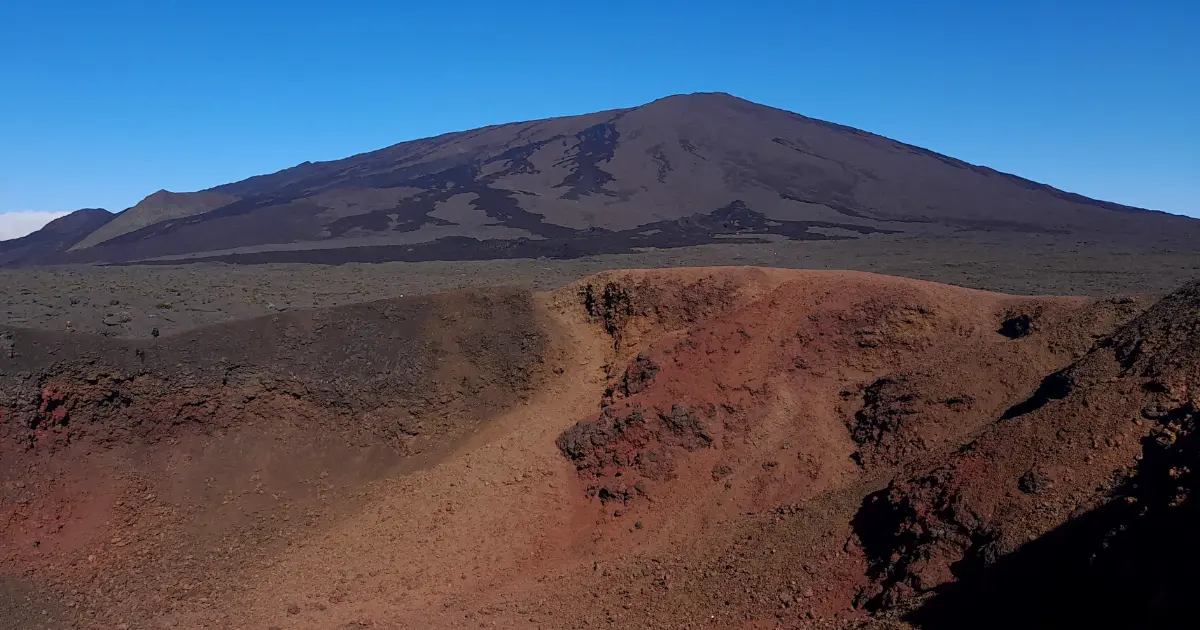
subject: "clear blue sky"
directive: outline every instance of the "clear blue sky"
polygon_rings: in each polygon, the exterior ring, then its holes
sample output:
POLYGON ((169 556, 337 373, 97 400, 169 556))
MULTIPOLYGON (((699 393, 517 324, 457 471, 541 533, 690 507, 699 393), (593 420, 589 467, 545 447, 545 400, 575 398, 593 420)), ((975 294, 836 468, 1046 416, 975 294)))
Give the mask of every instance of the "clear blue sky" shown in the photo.
POLYGON ((1200 1, 922 2, 681 1, 584 3, 463 0, 455 2, 122 2, 16 1, 0 3, 0 210, 65 210, 93 205, 119 211, 157 189, 198 190, 311 160, 333 159, 419 137, 489 124, 637 105, 674 92, 725 91, 751 100, 864 129, 1087 195, 1145 207, 1200 216, 1200 1))

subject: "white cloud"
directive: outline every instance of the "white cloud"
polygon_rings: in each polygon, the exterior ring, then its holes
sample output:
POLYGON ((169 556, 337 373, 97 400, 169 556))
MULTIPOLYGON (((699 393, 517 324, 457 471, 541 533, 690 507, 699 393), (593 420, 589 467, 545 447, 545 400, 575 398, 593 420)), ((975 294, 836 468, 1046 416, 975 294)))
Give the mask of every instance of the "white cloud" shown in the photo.
POLYGON ((0 213, 0 241, 18 238, 29 234, 41 228, 54 219, 65 216, 68 212, 50 211, 15 211, 11 212, 0 213))

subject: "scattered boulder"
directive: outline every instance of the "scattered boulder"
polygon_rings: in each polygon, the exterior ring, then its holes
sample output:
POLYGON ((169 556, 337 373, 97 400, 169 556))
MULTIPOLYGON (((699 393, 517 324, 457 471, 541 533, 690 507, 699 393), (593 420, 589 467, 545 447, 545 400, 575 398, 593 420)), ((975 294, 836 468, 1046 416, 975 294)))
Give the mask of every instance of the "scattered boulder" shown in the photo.
POLYGON ((629 396, 639 393, 647 388, 659 372, 659 366, 647 354, 638 354, 635 360, 626 370, 622 378, 621 389, 625 396, 629 396))
POLYGON ((1000 334, 1011 339, 1020 339, 1029 336, 1032 332, 1034 328, 1034 319, 1028 314, 1011 315, 1002 321, 1000 328, 996 331, 1000 334))

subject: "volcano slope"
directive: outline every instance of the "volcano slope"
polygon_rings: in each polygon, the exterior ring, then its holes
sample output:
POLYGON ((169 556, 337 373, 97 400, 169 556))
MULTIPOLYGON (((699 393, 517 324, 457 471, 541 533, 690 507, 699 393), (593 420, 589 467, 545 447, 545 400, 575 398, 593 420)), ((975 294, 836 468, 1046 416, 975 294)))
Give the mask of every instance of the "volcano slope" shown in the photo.
MULTIPOLYGON (((1044 557, 1055 575, 1083 575, 1087 554, 1115 541, 1108 565, 1116 576, 1157 534, 1177 532, 1186 500, 1197 289, 1185 289, 1149 309, 1137 298, 1027 298, 863 273, 724 268, 607 272, 544 295, 495 290, 284 314, 140 343, 8 329, 0 348, 4 393, 1 610, 20 627, 445 628, 962 626, 979 599, 1000 610, 1044 557), (1076 546, 1043 543, 1082 519, 1093 524, 1076 546), (1103 535, 1123 524, 1138 530, 1129 538, 1103 535)), ((1035 626, 1116 582, 1096 578, 1062 601, 1031 598, 1006 611, 1035 626)), ((1148 603, 1160 593, 1138 581, 1148 603)))
POLYGON ((519 259, 571 259, 708 245, 803 244, 840 249, 893 236, 894 240, 971 235, 1003 238, 1012 254, 1028 252, 1030 236, 1050 240, 1058 249, 1119 237, 1140 254, 1175 248, 1193 254, 1200 221, 1091 199, 860 130, 716 93, 673 95, 637 107, 491 126, 409 141, 332 161, 307 163, 197 192, 158 191, 115 216, 102 211, 79 211, 48 233, 0 245, 0 267, 104 263, 178 264, 212 260, 239 264, 294 263, 328 264, 519 259))

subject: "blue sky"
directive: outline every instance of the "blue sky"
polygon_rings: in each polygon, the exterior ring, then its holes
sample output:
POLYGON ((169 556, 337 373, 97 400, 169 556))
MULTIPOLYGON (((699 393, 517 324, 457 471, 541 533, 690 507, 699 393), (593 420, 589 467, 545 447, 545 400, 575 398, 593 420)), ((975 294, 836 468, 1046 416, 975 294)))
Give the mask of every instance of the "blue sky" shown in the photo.
POLYGON ((415 138, 488 124, 637 105, 674 92, 725 91, 758 102, 861 128, 1090 196, 1172 212, 1200 214, 1200 2, 1172 2, 752 2, 684 1, 587 3, 463 1, 455 2, 86 2, 7 2, 0 6, 0 212, 101 207, 119 211, 158 189, 193 191, 312 160, 333 159, 415 138))

